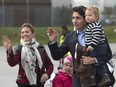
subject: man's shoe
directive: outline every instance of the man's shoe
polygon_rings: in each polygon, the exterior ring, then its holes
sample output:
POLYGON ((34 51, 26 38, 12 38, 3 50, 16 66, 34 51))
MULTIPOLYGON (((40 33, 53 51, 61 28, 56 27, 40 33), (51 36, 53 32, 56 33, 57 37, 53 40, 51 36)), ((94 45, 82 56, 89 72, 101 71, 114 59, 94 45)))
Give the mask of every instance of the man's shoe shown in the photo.
POLYGON ((112 82, 111 81, 109 77, 108 74, 105 74, 102 78, 99 84, 98 83, 98 87, 105 87, 108 83, 112 82))

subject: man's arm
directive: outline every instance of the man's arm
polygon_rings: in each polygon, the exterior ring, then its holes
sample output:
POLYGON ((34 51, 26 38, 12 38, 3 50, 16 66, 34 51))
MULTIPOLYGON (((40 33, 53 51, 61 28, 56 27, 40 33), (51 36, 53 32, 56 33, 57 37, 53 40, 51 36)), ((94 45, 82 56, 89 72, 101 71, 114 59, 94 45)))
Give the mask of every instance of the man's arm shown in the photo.
POLYGON ((50 50, 52 57, 54 60, 58 60, 62 58, 65 54, 67 52, 63 52, 64 48, 63 50, 64 47, 60 46, 62 47, 58 47, 57 42, 53 44, 48 44, 48 46, 50 50))

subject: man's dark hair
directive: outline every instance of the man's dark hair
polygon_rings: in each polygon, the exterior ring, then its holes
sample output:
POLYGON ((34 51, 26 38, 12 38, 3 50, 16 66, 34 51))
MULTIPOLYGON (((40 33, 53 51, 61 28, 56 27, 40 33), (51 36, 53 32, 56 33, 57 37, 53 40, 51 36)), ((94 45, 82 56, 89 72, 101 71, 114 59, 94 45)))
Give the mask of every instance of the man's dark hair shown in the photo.
POLYGON ((73 10, 72 8, 73 12, 78 12, 79 14, 79 15, 83 16, 84 20, 85 18, 85 13, 86 7, 84 6, 75 6, 74 8, 73 6, 73 10))

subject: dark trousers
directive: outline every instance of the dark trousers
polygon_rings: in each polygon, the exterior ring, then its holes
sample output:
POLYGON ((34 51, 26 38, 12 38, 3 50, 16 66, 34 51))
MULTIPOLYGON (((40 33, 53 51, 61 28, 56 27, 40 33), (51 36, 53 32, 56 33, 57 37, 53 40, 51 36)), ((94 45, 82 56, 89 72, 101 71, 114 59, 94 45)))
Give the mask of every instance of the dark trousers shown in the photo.
POLYGON ((97 57, 95 56, 100 56, 105 55, 103 54, 107 51, 107 47, 106 43, 102 44, 98 44, 91 53, 91 56, 97 57))
POLYGON ((97 67, 94 63, 94 65, 92 65, 92 75, 96 76, 96 75, 100 77, 101 78, 106 72, 107 74, 107 70, 105 65, 103 64, 102 64, 98 66, 97 67))
POLYGON ((32 85, 22 84, 18 84, 18 87, 38 87, 36 85, 32 85))
POLYGON ((80 81, 78 77, 77 78, 77 74, 78 73, 74 72, 72 78, 73 82, 72 80, 72 87, 81 87, 80 81))
MULTIPOLYGON (((107 70, 105 65, 103 64, 98 65, 94 64, 92 66, 92 74, 94 75, 98 74, 97 75, 101 77, 106 73, 107 73, 107 70)), ((104 44, 100 44, 94 48, 95 49, 91 52, 91 56, 95 57, 104 55, 105 51, 106 53, 107 45, 105 43, 104 44)))

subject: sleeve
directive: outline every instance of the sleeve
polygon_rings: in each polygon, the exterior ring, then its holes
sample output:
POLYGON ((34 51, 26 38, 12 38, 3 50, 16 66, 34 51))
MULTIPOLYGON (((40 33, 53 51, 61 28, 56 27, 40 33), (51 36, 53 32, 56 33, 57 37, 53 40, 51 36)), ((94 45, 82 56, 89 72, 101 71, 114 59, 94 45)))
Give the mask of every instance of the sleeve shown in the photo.
POLYGON ((17 48, 13 51, 12 49, 12 51, 9 55, 8 51, 6 52, 7 54, 7 60, 8 64, 12 67, 18 64, 19 62, 20 64, 21 58, 21 49, 20 51, 18 47, 15 47, 17 48))
POLYGON ((48 46, 50 50, 52 57, 54 60, 60 60, 69 50, 69 46, 68 41, 69 43, 68 39, 69 41, 68 36, 67 34, 64 40, 64 41, 60 47, 59 45, 59 48, 57 43, 52 44, 51 45, 49 41, 48 46))
MULTIPOLYGON (((52 82, 52 87, 63 87, 63 79, 58 76, 55 76, 55 77, 52 82)), ((67 85, 67 87, 68 87, 68 86, 67 85)))
POLYGON ((44 72, 48 74, 46 75, 49 75, 49 79, 51 74, 52 74, 53 70, 54 67, 52 62, 47 53, 44 47, 42 48, 43 50, 41 56, 42 56, 44 64, 46 71, 44 72))
POLYGON ((93 27, 91 27, 92 29, 91 28, 92 32, 92 38, 90 46, 94 48, 95 48, 95 46, 99 44, 99 39, 101 39, 101 35, 102 27, 99 27, 101 26, 96 23, 92 23, 91 26, 93 25, 93 27))

